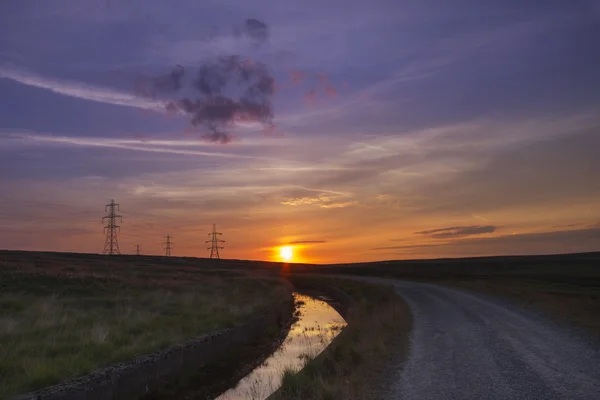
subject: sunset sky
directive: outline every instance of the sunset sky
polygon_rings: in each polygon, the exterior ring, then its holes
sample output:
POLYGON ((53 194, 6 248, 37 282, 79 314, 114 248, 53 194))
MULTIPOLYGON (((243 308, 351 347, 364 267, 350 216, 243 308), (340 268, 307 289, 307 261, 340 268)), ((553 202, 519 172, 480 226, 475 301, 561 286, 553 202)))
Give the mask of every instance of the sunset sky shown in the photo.
POLYGON ((321 263, 489 255, 600 251, 600 0, 454 0, 293 0, 169 0, 2 0, 0 10, 0 249, 102 252, 104 207, 113 197, 121 206, 122 221, 119 242, 122 253, 134 253, 137 243, 144 254, 161 254, 165 234, 173 236, 173 255, 208 257, 205 241, 215 222, 225 241, 224 258, 279 260, 279 246, 290 245, 294 251, 293 260, 321 263), (141 77, 159 77, 182 65, 191 80, 200 66, 219 57, 232 55, 266 64, 277 88, 272 100, 274 130, 252 121, 228 125, 225 130, 234 140, 225 144, 205 140, 206 127, 192 125, 186 114, 165 112, 167 102, 181 97, 180 93, 150 98, 133 89, 141 77), (259 45, 238 32, 250 17, 268 25, 269 37, 259 45))

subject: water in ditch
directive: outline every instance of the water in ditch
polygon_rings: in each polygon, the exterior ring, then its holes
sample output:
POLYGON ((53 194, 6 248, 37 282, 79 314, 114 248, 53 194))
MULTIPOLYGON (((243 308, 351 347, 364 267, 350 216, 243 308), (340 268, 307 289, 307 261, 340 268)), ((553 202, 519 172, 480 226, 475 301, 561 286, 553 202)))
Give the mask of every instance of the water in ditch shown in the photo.
POLYGON ((326 302, 316 298, 300 294, 294 293, 296 308, 299 314, 297 319, 290 328, 289 332, 282 344, 264 363, 256 368, 249 374, 238 382, 237 386, 221 394, 216 400, 264 400, 280 386, 282 374, 286 370, 300 371, 309 359, 313 358, 325 349, 333 339, 339 334, 346 323, 339 313, 326 302))

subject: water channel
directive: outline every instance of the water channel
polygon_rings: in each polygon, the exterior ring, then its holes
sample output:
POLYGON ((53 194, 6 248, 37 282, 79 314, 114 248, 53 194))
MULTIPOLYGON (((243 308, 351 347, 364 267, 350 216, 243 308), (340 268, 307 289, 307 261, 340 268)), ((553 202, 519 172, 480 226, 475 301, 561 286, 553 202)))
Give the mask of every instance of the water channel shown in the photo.
POLYGON ((323 351, 340 332, 346 323, 339 313, 326 302, 320 299, 298 293, 294 293, 297 315, 297 319, 292 325, 281 346, 259 366, 238 382, 236 386, 220 395, 216 400, 264 400, 280 386, 282 375, 285 370, 299 371, 309 359, 313 358, 323 351))

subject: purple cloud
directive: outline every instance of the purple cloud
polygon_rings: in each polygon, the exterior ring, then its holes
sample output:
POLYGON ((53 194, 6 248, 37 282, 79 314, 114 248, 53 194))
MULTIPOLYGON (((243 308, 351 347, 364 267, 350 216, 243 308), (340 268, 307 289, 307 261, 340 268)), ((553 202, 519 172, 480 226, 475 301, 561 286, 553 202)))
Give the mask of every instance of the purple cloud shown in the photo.
POLYGON ((475 225, 473 226, 467 226, 451 227, 420 231, 413 234, 415 234, 428 236, 432 238, 437 238, 441 239, 454 238, 483 234, 489 233, 493 233, 498 227, 489 225, 487 226, 481 226, 475 225))

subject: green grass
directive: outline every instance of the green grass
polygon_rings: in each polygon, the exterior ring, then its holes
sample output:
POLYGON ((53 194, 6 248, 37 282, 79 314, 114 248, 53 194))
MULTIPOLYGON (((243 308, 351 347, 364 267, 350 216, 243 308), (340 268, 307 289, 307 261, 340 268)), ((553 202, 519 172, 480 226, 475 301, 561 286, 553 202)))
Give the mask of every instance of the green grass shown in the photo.
MULTIPOLYGON (((341 288, 355 300, 355 304, 349 311, 347 319, 348 325, 326 350, 314 359, 308 361, 300 372, 289 370, 284 371, 281 388, 271 396, 269 400, 301 400, 366 399, 381 398, 376 389, 387 383, 387 369, 390 363, 406 357, 408 349, 408 337, 411 326, 411 318, 407 305, 391 288, 341 280, 328 280, 332 284, 341 288)), ((322 284, 326 280, 318 279, 322 284)))
POLYGON ((285 296, 286 290, 280 280, 252 273, 224 271, 206 271, 198 268, 171 266, 165 259, 126 268, 117 258, 111 258, 103 270, 92 264, 105 261, 83 256, 78 259, 56 256, 46 257, 47 265, 44 269, 44 260, 35 260, 32 267, 31 257, 0 259, 0 383, 0 398, 38 389, 91 372, 96 369, 132 359, 136 356, 150 353, 214 330, 231 326, 242 322, 285 296))

